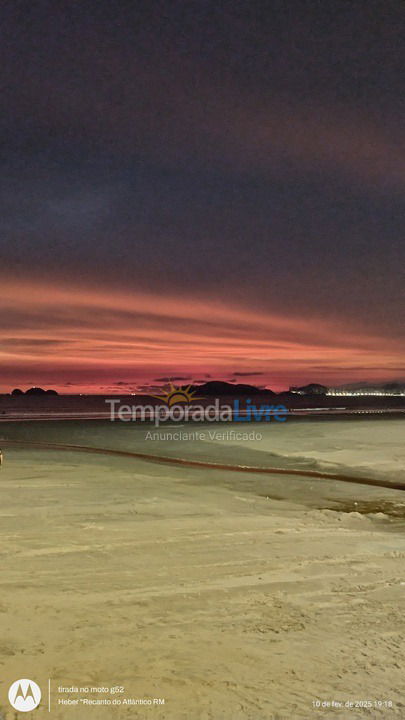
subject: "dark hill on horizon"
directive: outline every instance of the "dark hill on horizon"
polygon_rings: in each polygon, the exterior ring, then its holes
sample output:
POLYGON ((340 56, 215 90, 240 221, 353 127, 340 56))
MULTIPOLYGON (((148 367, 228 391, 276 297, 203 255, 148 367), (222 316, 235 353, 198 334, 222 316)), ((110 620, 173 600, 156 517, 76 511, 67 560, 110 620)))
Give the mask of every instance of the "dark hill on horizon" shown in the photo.
POLYGON ((24 392, 19 388, 15 388, 11 393, 12 397, 24 395, 33 396, 39 396, 48 395, 57 396, 58 394, 57 390, 51 389, 45 390, 40 387, 31 387, 24 392))
POLYGON ((276 396, 275 392, 269 389, 261 388, 247 384, 235 384, 222 381, 209 381, 200 385, 192 385, 191 390, 201 393, 205 396, 216 396, 246 395, 276 396))

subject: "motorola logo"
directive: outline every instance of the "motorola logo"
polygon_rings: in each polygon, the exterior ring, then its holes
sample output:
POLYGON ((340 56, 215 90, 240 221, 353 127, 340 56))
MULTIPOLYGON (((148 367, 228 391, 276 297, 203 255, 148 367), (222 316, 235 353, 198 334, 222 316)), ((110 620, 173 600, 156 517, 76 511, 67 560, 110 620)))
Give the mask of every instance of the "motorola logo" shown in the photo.
POLYGON ((29 679, 25 678, 14 681, 9 689, 8 696, 9 701, 12 707, 18 711, 23 712, 28 712, 37 708, 41 700, 41 691, 37 683, 29 679))

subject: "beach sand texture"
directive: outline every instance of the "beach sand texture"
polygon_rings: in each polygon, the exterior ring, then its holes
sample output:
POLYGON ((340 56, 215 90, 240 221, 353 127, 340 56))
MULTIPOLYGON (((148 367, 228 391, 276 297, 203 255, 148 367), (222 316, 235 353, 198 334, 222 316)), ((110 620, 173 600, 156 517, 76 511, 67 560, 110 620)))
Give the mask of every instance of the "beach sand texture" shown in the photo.
POLYGON ((0 712, 5 720, 16 718, 6 699, 9 685, 20 676, 34 679, 41 686, 44 699, 32 718, 117 718, 224 719, 405 717, 403 670, 405 658, 405 539, 403 520, 405 497, 400 491, 349 485, 323 480, 254 475, 181 467, 169 467, 138 460, 70 452, 8 448, 1 471, 0 712), (164 706, 79 707, 58 705, 57 686, 124 686, 127 698, 165 698, 164 706), (313 700, 323 701, 392 700, 393 708, 376 707, 358 710, 314 709, 313 700), (51 681, 51 716, 48 712, 48 677, 51 681))

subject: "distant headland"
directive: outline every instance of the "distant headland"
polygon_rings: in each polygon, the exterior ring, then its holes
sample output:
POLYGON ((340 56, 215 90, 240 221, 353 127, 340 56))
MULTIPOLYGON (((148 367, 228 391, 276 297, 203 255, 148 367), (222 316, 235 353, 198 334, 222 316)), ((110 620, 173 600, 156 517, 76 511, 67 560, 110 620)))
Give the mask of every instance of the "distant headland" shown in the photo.
POLYGON ((32 387, 24 391, 19 388, 12 389, 11 395, 14 396, 28 395, 29 396, 41 396, 45 395, 49 396, 50 395, 54 396, 59 395, 57 391, 53 389, 48 389, 46 390, 40 387, 32 387))

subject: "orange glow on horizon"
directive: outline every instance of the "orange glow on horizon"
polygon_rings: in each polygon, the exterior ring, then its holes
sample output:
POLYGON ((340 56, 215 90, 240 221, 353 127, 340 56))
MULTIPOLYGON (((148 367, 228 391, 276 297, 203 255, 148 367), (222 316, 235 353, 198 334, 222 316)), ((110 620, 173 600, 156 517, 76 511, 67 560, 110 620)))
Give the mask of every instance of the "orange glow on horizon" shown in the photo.
POLYGON ((319 318, 268 313, 212 300, 204 301, 197 298, 169 297, 154 294, 124 292, 67 286, 48 286, 30 281, 18 282, 7 281, 2 283, 4 315, 0 361, 2 380, 0 390, 6 393, 15 386, 27 387, 36 384, 54 388, 61 392, 83 392, 118 391, 121 380, 135 387, 154 382, 160 376, 182 376, 193 381, 208 377, 231 380, 236 372, 238 381, 254 383, 280 389, 310 381, 338 384, 359 380, 381 381, 405 375, 403 362, 404 348, 397 339, 373 336, 356 327, 319 318))

